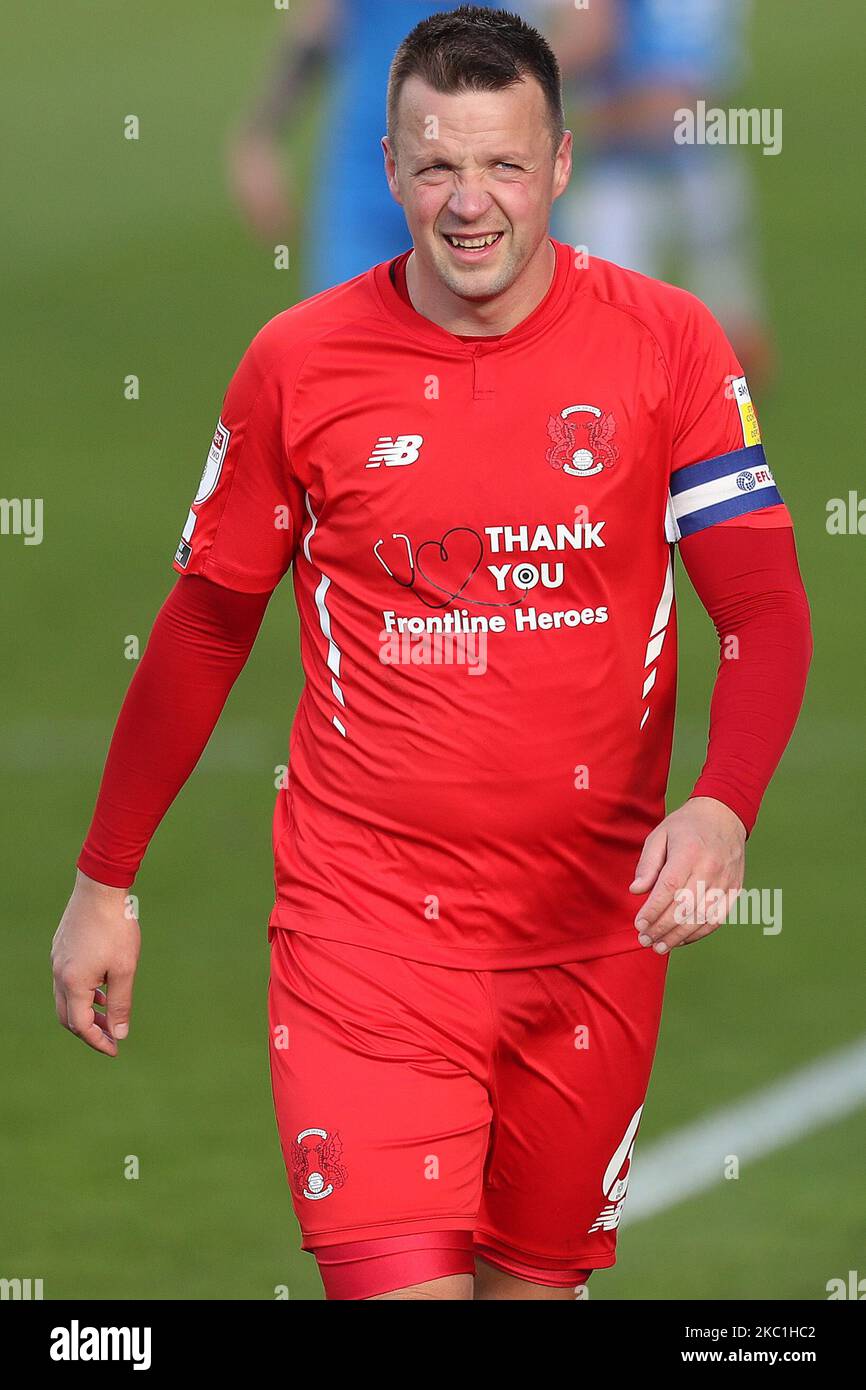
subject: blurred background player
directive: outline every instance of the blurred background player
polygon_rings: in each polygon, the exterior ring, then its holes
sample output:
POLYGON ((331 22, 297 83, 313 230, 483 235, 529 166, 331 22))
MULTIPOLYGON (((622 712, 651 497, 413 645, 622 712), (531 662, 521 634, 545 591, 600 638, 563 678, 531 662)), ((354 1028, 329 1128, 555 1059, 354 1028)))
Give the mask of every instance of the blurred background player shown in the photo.
POLYGON ((592 0, 587 8, 578 8, 569 0, 546 0, 546 31, 561 64, 566 91, 573 103, 583 161, 555 211, 554 234, 601 257, 649 275, 682 284, 708 304, 723 325, 753 386, 764 387, 771 369, 771 353, 758 271, 752 187, 744 152, 734 146, 680 145, 674 142, 674 113, 703 99, 710 106, 729 107, 747 47, 748 0, 592 0))
MULTIPOLYGON (((273 67, 229 147, 229 176, 234 198, 254 232, 265 241, 281 240, 290 235, 304 247, 302 299, 343 281, 408 248, 405 215, 388 190, 380 141, 385 131, 384 93, 392 57, 408 31, 429 15, 458 8, 454 0, 309 0, 299 19, 290 26, 273 67), (287 166, 280 140, 325 72, 331 82, 313 185, 309 192, 309 212, 287 166)), ((542 1, 502 5, 480 0, 483 8, 505 8, 537 23, 542 1)))

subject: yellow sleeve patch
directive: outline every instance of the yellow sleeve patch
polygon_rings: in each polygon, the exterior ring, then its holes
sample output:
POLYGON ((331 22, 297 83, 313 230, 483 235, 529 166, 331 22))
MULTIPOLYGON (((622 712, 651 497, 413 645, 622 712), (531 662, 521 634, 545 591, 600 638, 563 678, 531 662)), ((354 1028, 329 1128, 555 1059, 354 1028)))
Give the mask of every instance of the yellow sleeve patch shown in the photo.
POLYGON ((745 376, 733 378, 731 385, 740 416, 744 445, 751 446, 761 444, 761 434, 755 409, 752 402, 745 376))

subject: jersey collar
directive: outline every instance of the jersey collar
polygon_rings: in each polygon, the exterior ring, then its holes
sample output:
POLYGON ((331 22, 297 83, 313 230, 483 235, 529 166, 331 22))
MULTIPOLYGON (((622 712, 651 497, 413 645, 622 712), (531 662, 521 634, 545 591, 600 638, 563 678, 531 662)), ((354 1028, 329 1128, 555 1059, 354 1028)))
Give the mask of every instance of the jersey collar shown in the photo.
MULTIPOLYGON (((466 342, 425 317, 403 300, 392 281, 390 271, 392 261, 398 258, 378 263, 369 272, 374 293, 389 318, 397 320, 411 332, 412 337, 449 352, 470 356, 495 352, 526 341, 543 333, 562 310, 573 287, 573 252, 570 246, 549 238, 556 252, 554 275, 546 295, 527 317, 507 332, 488 344, 481 342, 466 342)), ((402 253, 402 259, 408 259, 411 249, 402 253)))

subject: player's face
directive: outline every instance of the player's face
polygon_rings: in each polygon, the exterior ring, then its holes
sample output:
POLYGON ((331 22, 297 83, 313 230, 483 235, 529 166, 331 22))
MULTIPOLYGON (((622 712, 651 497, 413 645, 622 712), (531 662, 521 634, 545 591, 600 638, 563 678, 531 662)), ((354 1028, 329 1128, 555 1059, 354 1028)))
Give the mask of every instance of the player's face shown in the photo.
POLYGON ((508 289, 548 235, 550 205, 567 185, 571 167, 571 135, 566 133, 555 156, 544 93, 538 81, 529 77, 504 90, 440 94, 417 77, 407 80, 401 92, 394 149, 386 138, 383 142, 390 188, 404 209, 417 259, 459 297, 484 300, 508 289))

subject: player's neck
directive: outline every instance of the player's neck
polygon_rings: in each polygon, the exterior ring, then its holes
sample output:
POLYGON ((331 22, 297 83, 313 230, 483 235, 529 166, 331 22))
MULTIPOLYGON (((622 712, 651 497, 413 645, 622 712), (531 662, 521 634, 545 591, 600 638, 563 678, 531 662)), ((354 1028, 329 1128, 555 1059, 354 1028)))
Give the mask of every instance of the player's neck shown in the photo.
POLYGON ((405 266, 406 286, 412 305, 418 313, 452 334, 472 336, 500 335, 508 332, 529 316, 545 297, 553 281, 556 265, 556 251, 549 237, 545 237, 533 257, 510 287, 500 295, 485 301, 467 300, 449 290, 433 272, 426 274, 413 250, 405 266))

